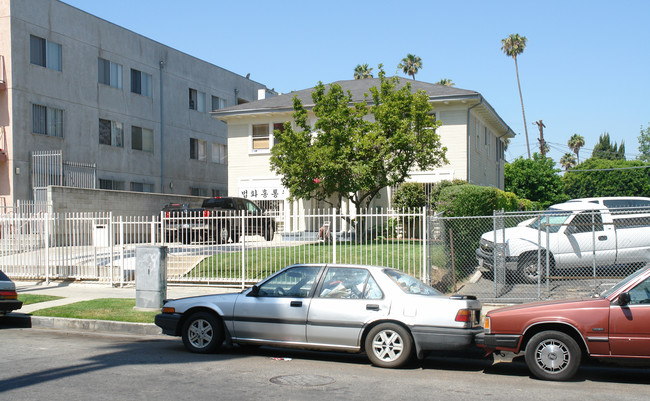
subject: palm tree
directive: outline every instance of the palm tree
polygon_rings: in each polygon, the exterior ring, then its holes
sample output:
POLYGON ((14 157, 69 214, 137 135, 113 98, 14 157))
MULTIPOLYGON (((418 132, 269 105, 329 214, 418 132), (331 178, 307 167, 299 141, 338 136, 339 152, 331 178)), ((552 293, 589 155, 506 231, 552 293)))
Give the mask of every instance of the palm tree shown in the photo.
POLYGON ((422 67, 422 62, 421 58, 416 56, 412 54, 407 54, 406 58, 403 58, 400 64, 398 64, 397 68, 402 70, 405 74, 412 76, 413 80, 415 80, 415 76, 422 67))
POLYGON ((455 86, 455 84, 451 79, 447 78, 444 78, 437 82, 437 84, 438 84, 450 87, 453 86, 455 86))
POLYGON ((572 135, 567 144, 568 144, 569 148, 576 154, 577 158, 577 163, 579 164, 579 149, 585 145, 585 141, 584 137, 576 133, 572 135))
POLYGON ((524 124, 526 142, 527 146, 528 158, 530 159, 531 155, 527 129, 523 100, 518 71, 517 56, 523 53, 527 42, 527 38, 518 34, 512 34, 508 37, 502 40, 502 51, 508 56, 513 58, 515 63, 517 80, 521 104, 524 124))
POLYGON ((372 71, 374 69, 367 64, 360 64, 358 65, 357 65, 354 71, 354 79, 356 80, 360 79, 373 78, 372 71))
POLYGON ((575 156, 571 153, 566 153, 561 157, 560 161, 560 165, 566 170, 567 170, 576 166, 576 160, 575 156))

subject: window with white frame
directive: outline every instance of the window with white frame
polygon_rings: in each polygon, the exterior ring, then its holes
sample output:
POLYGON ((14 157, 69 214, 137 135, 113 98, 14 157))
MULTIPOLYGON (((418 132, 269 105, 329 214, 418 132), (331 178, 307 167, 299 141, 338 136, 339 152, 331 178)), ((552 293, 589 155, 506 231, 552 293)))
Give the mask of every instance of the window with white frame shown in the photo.
POLYGON ((99 182, 99 188, 101 189, 112 190, 124 190, 124 181, 121 181, 109 179, 101 179, 100 177, 99 182))
POLYGON ((480 122, 477 120, 476 119, 475 126, 475 147, 476 151, 480 151, 480 122))
POLYGON ((190 138, 190 159, 193 159, 202 161, 206 160, 206 141, 201 140, 194 138, 190 138))
POLYGON ((108 85, 115 88, 122 89, 122 65, 118 64, 102 58, 98 58, 98 82, 101 84, 108 85))
POLYGON ((201 112, 206 112, 205 97, 205 93, 198 91, 195 89, 189 88, 189 109, 194 110, 201 112))
POLYGON ((221 109, 227 107, 225 99, 216 96, 212 96, 211 101, 212 99, 212 110, 216 110, 221 109))
POLYGON ((484 144, 486 148, 487 152, 488 158, 491 158, 491 136, 490 132, 486 126, 484 129, 484 144))
POLYGON ((99 143, 104 145, 108 145, 118 147, 123 147, 123 124, 120 122, 112 121, 103 119, 99 119, 99 143))
POLYGON ((30 34, 30 63, 58 71, 62 71, 62 46, 59 44, 30 34))
POLYGON ((33 133, 63 138, 64 130, 64 114, 63 110, 59 109, 36 104, 32 104, 32 131, 33 133))
POLYGON ((131 92, 134 93, 149 97, 152 97, 152 75, 135 69, 131 69, 131 92))
POLYGON ((211 144, 212 155, 211 159, 213 163, 223 164, 227 164, 227 145, 215 143, 211 144))
POLYGON ((132 149, 137 150, 148 152, 153 152, 153 131, 141 127, 133 126, 131 127, 132 139, 132 149))
POLYGON ((140 182, 131 182, 130 185, 130 191, 137 192, 145 192, 150 193, 154 192, 154 185, 152 184, 140 182))
POLYGON ((270 141, 269 124, 253 124, 252 127, 252 152, 268 151, 270 148, 270 141))

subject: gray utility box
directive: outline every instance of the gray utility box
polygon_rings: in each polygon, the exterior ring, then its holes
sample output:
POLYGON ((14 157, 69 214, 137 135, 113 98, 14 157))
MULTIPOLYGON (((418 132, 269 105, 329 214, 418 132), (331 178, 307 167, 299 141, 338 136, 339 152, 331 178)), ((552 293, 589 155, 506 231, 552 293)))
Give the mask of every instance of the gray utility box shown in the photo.
POLYGON ((136 248, 136 263, 135 274, 136 296, 136 308, 153 309, 162 309, 163 301, 166 297, 167 283, 167 246, 143 246, 136 248))

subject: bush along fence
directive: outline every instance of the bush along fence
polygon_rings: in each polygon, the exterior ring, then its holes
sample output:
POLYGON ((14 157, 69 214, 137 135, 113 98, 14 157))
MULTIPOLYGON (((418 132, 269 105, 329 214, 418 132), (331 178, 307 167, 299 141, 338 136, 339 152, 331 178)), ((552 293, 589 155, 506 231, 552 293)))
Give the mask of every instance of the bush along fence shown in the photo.
POLYGON ((12 278, 45 280, 62 279, 91 280, 118 285, 131 284, 135 278, 135 250, 139 245, 167 246, 167 282, 172 283, 205 284, 218 286, 245 287, 291 264, 304 263, 372 264, 400 269, 430 284, 445 293, 471 294, 486 302, 519 302, 541 299, 587 296, 604 289, 650 260, 650 212, 637 210, 572 210, 531 213, 495 212, 492 216, 474 217, 456 217, 433 213, 426 209, 408 210, 372 210, 346 214, 338 210, 314 210, 304 213, 278 216, 241 214, 161 214, 157 216, 128 217, 114 216, 110 213, 7 213, 0 215, 0 269, 12 278))

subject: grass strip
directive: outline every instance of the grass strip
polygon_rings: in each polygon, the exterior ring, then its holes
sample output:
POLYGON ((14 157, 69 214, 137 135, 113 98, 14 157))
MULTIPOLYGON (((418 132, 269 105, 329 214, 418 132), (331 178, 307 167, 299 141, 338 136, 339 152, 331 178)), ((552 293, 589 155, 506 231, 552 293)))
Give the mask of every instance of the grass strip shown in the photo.
POLYGON ((71 304, 34 311, 31 315, 38 316, 63 317, 65 318, 88 319, 126 322, 147 323, 153 323, 156 312, 137 311, 133 309, 136 303, 135 299, 117 298, 105 298, 92 300, 76 302, 71 304))
POLYGON ((23 305, 27 305, 55 300, 63 298, 59 296, 45 295, 25 294, 18 294, 18 300, 22 301, 23 305))

